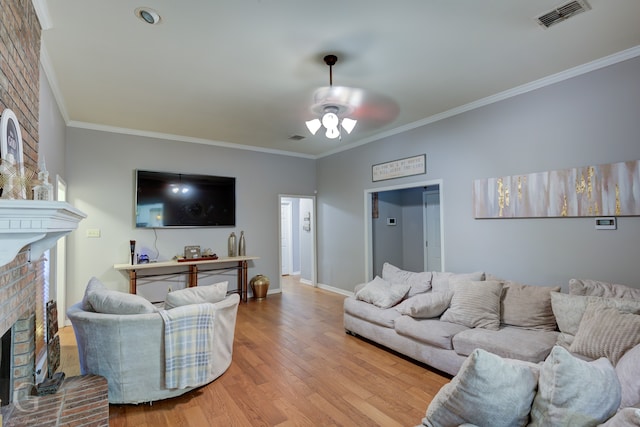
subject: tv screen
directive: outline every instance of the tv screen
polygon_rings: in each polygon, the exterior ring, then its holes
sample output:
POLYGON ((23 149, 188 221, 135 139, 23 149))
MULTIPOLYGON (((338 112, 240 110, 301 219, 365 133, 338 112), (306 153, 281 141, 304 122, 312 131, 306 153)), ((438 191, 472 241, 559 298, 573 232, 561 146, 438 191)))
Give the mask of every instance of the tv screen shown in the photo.
POLYGON ((137 228, 194 227, 235 226, 235 178, 205 175, 172 173, 136 170, 136 190, 135 211, 137 228))

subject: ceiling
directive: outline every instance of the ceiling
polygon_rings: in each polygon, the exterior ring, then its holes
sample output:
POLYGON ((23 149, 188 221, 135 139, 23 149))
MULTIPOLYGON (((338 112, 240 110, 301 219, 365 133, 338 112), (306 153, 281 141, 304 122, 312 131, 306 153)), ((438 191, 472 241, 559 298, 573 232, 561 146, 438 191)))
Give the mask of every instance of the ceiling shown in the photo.
POLYGON ((123 0, 33 0, 43 26, 42 39, 43 65, 67 125, 214 144, 237 145, 252 149, 315 158, 423 124, 429 120, 473 103, 640 45, 640 0, 586 0, 592 9, 547 29, 538 25, 535 18, 567 2, 555 0, 400 0, 395 2, 376 0, 321 1, 281 0, 190 0, 146 0, 142 2, 123 0), (329 68, 321 58, 330 53, 339 56, 333 71, 333 85, 361 89, 367 101, 351 113, 360 120, 352 133, 331 141, 320 131, 313 137, 303 123, 317 116, 311 110, 315 90, 329 85, 329 68), (162 18, 158 25, 145 24, 133 12, 139 6, 152 7, 162 18), (305 138, 300 140, 289 139, 296 134, 305 138))

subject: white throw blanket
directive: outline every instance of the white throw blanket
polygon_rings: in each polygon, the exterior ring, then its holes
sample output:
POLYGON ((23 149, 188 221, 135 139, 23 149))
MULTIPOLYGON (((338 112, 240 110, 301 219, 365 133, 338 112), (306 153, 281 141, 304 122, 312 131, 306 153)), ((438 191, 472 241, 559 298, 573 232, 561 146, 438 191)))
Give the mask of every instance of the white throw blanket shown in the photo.
POLYGON ((215 311, 213 305, 204 303, 188 305, 174 308, 170 310, 161 310, 160 314, 164 320, 165 332, 165 388, 182 388, 199 386, 205 383, 210 374, 212 362, 211 358, 214 334, 214 325, 215 311))

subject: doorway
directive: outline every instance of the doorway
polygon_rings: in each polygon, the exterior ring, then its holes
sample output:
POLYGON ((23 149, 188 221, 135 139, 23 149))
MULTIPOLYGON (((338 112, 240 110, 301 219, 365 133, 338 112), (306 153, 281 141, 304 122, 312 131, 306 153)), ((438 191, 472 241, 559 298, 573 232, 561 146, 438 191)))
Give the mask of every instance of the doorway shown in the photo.
POLYGON ((316 255, 315 196, 303 196, 279 195, 279 202, 280 211, 279 218, 280 262, 280 277, 291 275, 299 276, 299 281, 305 284, 316 286, 316 255))
POLYGON ((443 212, 443 196, 442 179, 423 182, 364 190, 365 214, 365 276, 368 281, 377 275, 381 275, 382 266, 386 261, 407 271, 444 271, 444 249, 442 212, 443 212))

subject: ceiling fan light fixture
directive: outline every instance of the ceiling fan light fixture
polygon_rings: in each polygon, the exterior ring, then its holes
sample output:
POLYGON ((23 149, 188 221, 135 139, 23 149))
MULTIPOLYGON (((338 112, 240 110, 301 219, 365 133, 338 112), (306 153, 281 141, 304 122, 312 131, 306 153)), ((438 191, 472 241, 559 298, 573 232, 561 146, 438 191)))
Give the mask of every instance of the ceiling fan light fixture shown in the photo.
POLYGON ((335 139, 339 137, 340 135, 340 133, 337 127, 333 127, 331 128, 327 128, 327 130, 325 134, 326 137, 330 139, 335 139))
POLYGON ((308 129, 311 133, 313 135, 317 134, 316 133, 322 125, 320 120, 318 119, 314 119, 305 122, 308 129))
POLYGON ((328 112, 323 115, 322 120, 322 124, 325 128, 329 129, 333 129, 333 128, 337 129, 339 122, 338 116, 333 112, 328 112))
POLYGON ((342 128, 349 134, 350 134, 352 130, 353 130, 357 123, 357 120, 352 119, 348 118, 344 118, 341 123, 342 128))

